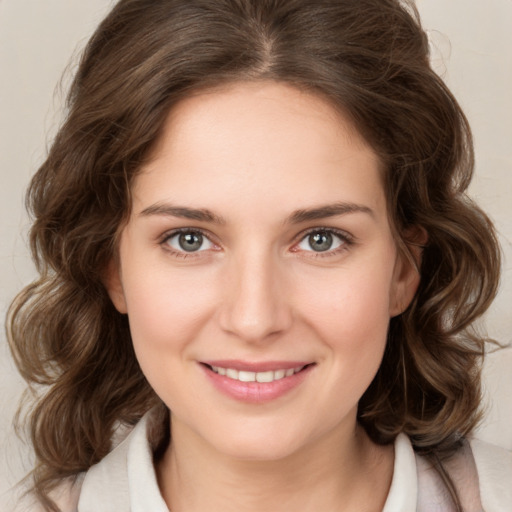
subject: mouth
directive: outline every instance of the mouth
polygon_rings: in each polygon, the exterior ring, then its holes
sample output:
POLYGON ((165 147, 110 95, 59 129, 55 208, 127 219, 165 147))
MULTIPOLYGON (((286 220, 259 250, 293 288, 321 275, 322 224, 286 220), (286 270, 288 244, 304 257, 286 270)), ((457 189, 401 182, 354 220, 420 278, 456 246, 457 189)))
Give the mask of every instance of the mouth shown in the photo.
POLYGON ((269 383, 290 377, 304 370, 308 367, 313 365, 314 363, 303 364, 292 368, 280 368, 276 370, 257 371, 239 370, 239 369, 222 366, 208 365, 210 364, 203 363, 208 369, 217 374, 236 381, 248 383, 252 382, 265 383, 269 383))
POLYGON ((301 385, 317 363, 291 362, 249 363, 233 361, 215 362, 201 362, 200 364, 206 376, 216 389, 229 398, 248 403, 259 404, 272 401, 286 395, 301 385))

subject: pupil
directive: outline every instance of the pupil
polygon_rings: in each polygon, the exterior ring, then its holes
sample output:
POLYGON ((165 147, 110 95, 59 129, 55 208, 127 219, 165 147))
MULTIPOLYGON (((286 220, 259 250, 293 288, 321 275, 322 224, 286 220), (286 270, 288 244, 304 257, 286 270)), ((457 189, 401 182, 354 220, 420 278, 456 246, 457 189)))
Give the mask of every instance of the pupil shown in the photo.
POLYGON ((321 232, 309 235, 309 243, 311 247, 314 251, 320 252, 328 250, 331 248, 333 240, 332 241, 332 237, 331 233, 321 232))
POLYGON ((190 252, 197 251, 201 247, 203 240, 203 236, 199 233, 184 233, 179 236, 179 244, 181 248, 185 251, 190 252))

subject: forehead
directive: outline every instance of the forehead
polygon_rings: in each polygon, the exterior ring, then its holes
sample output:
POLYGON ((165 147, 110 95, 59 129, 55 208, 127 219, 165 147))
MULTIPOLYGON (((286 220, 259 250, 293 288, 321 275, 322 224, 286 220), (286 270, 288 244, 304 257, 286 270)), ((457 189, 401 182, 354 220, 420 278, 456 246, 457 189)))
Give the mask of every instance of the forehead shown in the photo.
POLYGON ((183 199, 187 201, 213 202, 217 199, 225 204, 234 197, 247 199, 256 197, 260 198, 260 207, 278 200, 284 208, 295 209, 299 200, 309 204, 298 205, 306 207, 321 203, 343 201, 359 202, 363 201, 382 202, 383 194, 379 158, 348 119, 327 101, 319 96, 302 91, 290 85, 273 82, 244 82, 198 93, 183 100, 171 110, 150 159, 134 182, 134 200, 145 202, 183 199))

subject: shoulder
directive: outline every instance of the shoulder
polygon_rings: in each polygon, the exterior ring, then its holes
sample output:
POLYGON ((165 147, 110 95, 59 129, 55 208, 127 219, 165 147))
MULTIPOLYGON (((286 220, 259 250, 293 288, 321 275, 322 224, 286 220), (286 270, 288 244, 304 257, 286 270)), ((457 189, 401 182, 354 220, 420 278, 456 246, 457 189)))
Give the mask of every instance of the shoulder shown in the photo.
MULTIPOLYGON (((48 494, 51 499, 57 506, 60 512, 77 512, 81 489, 85 474, 84 472, 74 477, 63 480, 48 494)), ((20 488, 20 493, 14 505, 14 512, 47 512, 47 510, 43 505, 33 494, 23 492, 20 488)))
POLYGON ((484 510, 489 511, 510 509, 512 502, 512 452, 501 447, 496 446, 477 439, 471 439, 469 443, 472 451, 478 476, 482 503, 484 510))
MULTIPOLYGON (((509 510, 512 503, 512 453, 505 449, 474 439, 463 442, 462 446, 450 457, 442 460, 442 466, 450 478, 462 503, 463 510, 470 512, 479 512, 483 510, 488 512, 509 510)), ((430 510, 434 506, 442 506, 440 510, 452 511, 448 490, 437 468, 438 462, 416 455, 418 479, 418 510, 430 510)))
MULTIPOLYGON (((129 471, 131 466, 135 466, 144 475, 153 472, 151 447, 150 438, 155 420, 158 416, 149 411, 135 426, 124 431, 116 441, 113 450, 100 461, 85 472, 81 473, 74 477, 63 480, 50 492, 49 496, 55 503, 61 512, 109 512, 113 510, 120 512, 131 510, 129 486, 129 471), (134 453, 142 452, 143 456, 134 457, 134 453)), ((32 495, 26 494, 25 498, 19 499, 15 512, 47 512, 44 506, 32 495)), ((138 480, 136 485, 144 485, 144 481, 138 480)))
POLYGON ((78 503, 82 485, 85 474, 82 473, 72 480, 67 480, 65 481, 51 493, 51 497, 55 502, 61 511, 62 512, 77 512, 78 508, 78 503))

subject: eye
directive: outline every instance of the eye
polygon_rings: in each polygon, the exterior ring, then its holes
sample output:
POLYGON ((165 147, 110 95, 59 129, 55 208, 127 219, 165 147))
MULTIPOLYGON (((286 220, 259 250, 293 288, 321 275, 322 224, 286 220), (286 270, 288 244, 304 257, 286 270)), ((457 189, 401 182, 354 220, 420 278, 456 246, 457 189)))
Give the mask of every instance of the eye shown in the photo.
POLYGON ((350 241, 347 236, 329 229, 317 229, 307 233, 297 246, 298 249, 311 252, 311 251, 319 253, 330 251, 334 251, 339 248, 350 244, 350 241))
POLYGON ((210 249, 213 247, 213 243, 204 235, 200 231, 190 230, 183 230, 170 235, 163 242, 177 252, 184 252, 189 253, 198 252, 210 249))

